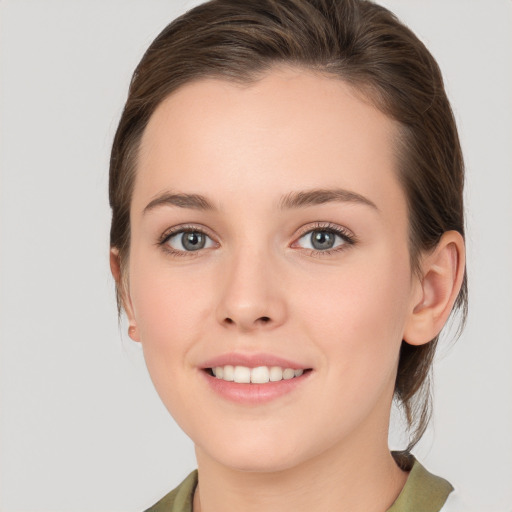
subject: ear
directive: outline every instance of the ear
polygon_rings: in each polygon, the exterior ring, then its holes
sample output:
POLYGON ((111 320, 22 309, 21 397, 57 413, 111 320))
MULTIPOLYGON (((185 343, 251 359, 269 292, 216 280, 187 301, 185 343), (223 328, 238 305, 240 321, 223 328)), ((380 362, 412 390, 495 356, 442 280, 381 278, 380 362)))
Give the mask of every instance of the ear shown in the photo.
POLYGON ((444 233, 436 247, 433 251, 425 255, 421 263, 422 278, 418 280, 411 306, 411 311, 404 330, 403 340, 412 345, 421 345, 429 342, 437 336, 446 322, 453 307, 463 281, 465 265, 465 247, 462 235, 456 231, 449 231, 444 233))
POLYGON ((129 323, 128 334, 133 341, 139 342, 140 339, 134 315, 133 308, 127 287, 126 281, 123 277, 120 260, 119 250, 116 248, 110 248, 110 268, 116 284, 117 293, 121 300, 123 308, 128 318, 129 323))

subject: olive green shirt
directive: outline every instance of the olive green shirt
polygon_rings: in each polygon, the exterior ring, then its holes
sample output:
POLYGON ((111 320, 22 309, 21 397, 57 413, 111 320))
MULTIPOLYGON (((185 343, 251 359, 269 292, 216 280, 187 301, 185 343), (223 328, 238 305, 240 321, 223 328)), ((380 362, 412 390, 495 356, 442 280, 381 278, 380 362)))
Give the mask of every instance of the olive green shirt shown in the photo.
MULTIPOLYGON (((439 512, 453 488, 449 482, 428 472, 420 463, 414 460, 409 476, 403 489, 393 504, 386 512, 439 512)), ((194 493, 198 480, 198 474, 196 469, 176 488, 145 512, 192 512, 192 506, 194 493)))

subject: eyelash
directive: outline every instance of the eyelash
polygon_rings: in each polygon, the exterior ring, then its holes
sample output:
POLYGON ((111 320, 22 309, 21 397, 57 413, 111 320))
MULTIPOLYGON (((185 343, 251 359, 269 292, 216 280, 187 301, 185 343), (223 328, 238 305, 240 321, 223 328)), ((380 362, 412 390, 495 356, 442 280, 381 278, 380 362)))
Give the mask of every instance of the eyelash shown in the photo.
MULTIPOLYGON (((319 257, 328 256, 343 251, 357 243, 357 239, 354 234, 345 228, 328 222, 318 222, 308 226, 303 230, 292 245, 309 233, 320 231, 331 233, 341 238, 345 242, 340 245, 331 249, 319 250, 303 248, 311 256, 319 257)), ((196 257, 200 255, 203 250, 191 251, 186 251, 176 250, 169 246, 167 242, 174 236, 178 234, 191 233, 200 233, 217 243, 205 230, 198 226, 189 225, 173 227, 163 233, 157 243, 165 252, 173 256, 180 257, 196 257)))
POLYGON ((334 234, 342 239, 344 243, 331 249, 322 250, 308 249, 303 249, 309 252, 309 256, 320 257, 328 256, 343 251, 357 243, 357 239, 354 234, 345 228, 328 222, 317 222, 312 225, 307 226, 301 234, 297 237, 296 242, 306 235, 316 231, 320 231, 334 234))
POLYGON ((186 251, 176 250, 169 246, 167 242, 174 236, 178 234, 191 233, 199 233, 215 241, 205 230, 198 226, 188 225, 174 227, 164 232, 158 241, 157 245, 161 247, 165 252, 173 256, 180 257, 198 257, 202 251, 201 250, 193 251, 186 251))

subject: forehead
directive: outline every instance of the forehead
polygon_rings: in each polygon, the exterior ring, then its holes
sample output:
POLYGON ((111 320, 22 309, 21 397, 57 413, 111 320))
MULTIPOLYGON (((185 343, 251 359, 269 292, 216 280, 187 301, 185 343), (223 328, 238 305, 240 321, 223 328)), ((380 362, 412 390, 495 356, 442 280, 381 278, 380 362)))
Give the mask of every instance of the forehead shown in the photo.
POLYGON ((300 69, 276 68, 254 83, 242 85, 218 79, 204 79, 185 85, 166 98, 154 112, 142 137, 139 155, 134 201, 142 197, 146 200, 168 188, 207 194, 218 190, 219 201, 244 188, 245 194, 276 195, 295 189, 330 187, 357 188, 356 192, 378 198, 385 184, 399 188, 395 170, 394 140, 397 128, 396 123, 381 112, 343 81, 300 69))

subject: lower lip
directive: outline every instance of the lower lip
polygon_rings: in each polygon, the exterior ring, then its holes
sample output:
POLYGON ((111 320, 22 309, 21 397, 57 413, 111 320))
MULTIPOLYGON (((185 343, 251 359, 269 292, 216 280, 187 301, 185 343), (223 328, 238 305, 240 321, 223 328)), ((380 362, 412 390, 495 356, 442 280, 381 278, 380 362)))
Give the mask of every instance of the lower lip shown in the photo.
POLYGON ((260 404, 272 401, 278 398, 293 392, 305 382, 311 373, 311 371, 307 371, 300 376, 291 379, 274 382, 270 382, 263 384, 252 384, 231 382, 216 378, 205 371, 201 371, 212 390, 224 398, 234 402, 248 404, 260 404))

